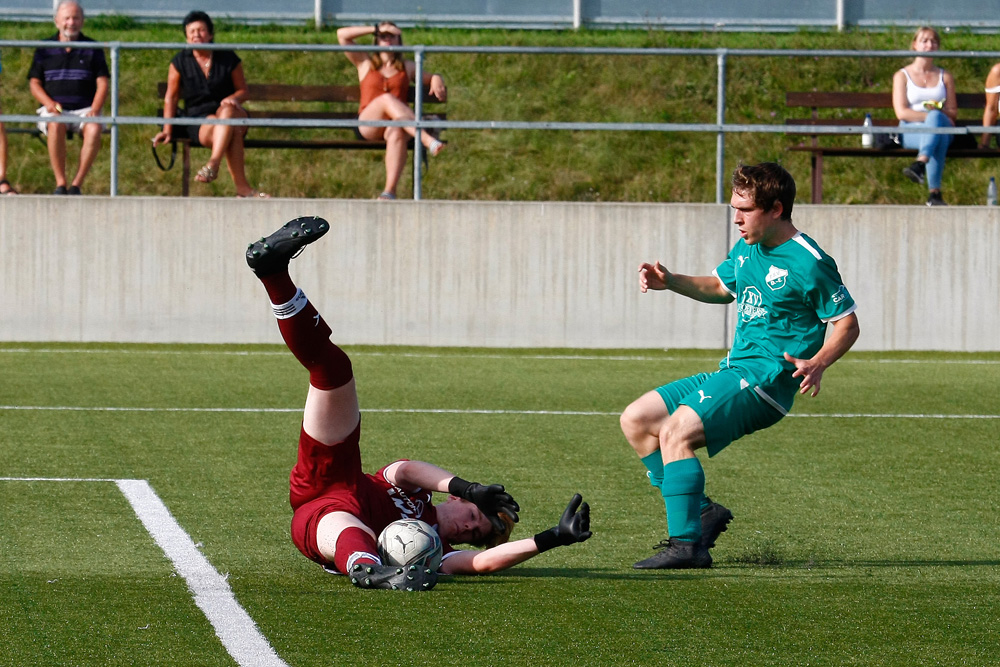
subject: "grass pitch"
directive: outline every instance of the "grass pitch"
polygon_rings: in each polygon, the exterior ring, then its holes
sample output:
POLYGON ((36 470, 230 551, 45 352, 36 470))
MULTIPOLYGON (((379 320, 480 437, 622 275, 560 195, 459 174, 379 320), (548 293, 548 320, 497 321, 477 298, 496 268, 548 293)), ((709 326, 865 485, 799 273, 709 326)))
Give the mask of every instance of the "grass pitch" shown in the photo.
MULTIPOLYGON (((22 345, 0 344, 0 477, 143 479, 149 483, 286 664, 296 666, 339 664, 988 665, 1000 662, 1000 556, 997 538, 1000 486, 994 464, 1000 426, 1000 354, 852 354, 828 371, 819 398, 800 398, 791 417, 705 461, 708 492, 737 516, 714 550, 715 567, 703 572, 636 572, 629 567, 666 534, 662 502, 618 430, 617 415, 631 399, 662 382, 714 366, 721 353, 706 351, 513 351, 351 347, 364 415, 363 455, 368 471, 401 456, 437 462, 472 480, 504 482, 524 508, 516 536, 527 536, 553 525, 572 493, 579 491, 592 506, 594 537, 586 543, 555 550, 497 576, 445 579, 428 595, 361 591, 304 559, 288 539, 287 473, 292 464, 307 375, 281 346, 182 346, 22 345)), ((187 587, 114 484, 107 482, 0 481, 0 646, 0 665, 234 665, 187 587)))

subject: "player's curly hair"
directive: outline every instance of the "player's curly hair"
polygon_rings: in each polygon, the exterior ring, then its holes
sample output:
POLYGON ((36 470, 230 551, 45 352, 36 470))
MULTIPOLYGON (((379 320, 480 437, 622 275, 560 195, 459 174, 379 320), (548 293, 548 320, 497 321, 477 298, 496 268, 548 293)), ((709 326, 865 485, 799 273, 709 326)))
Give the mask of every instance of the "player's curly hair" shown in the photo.
POLYGON ((471 546, 488 549, 505 543, 509 541, 510 535, 514 527, 514 521, 501 511, 498 515, 504 525, 503 530, 494 532, 479 539, 468 543, 471 546))
POLYGON ((781 165, 771 162, 766 162, 755 165, 740 164, 733 173, 731 189, 753 200, 755 206, 766 212, 771 211, 776 203, 780 202, 782 206, 781 219, 790 220, 796 192, 796 185, 792 176, 781 165))

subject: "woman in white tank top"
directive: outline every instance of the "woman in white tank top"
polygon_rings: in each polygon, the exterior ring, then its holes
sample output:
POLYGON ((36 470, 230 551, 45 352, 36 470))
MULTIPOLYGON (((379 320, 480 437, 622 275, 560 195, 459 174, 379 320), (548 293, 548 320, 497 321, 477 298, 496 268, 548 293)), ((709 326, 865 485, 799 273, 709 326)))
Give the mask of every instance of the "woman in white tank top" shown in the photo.
MULTIPOLYGON (((992 67, 986 78, 985 87, 986 99, 983 120, 983 127, 990 127, 996 124, 998 119, 998 102, 1000 102, 1000 62, 992 67)), ((1000 145, 1000 135, 992 135, 984 132, 979 143, 980 148, 989 148, 994 141, 993 136, 997 139, 998 145, 1000 145)))
MULTIPOLYGON (((957 114, 954 79, 950 73, 933 64, 933 58, 928 54, 940 48, 940 38, 936 30, 927 26, 918 28, 910 47, 919 54, 912 63, 896 72, 893 78, 893 106, 901 127, 953 127, 957 114)), ((951 134, 917 134, 904 132, 901 136, 903 147, 918 150, 917 160, 903 170, 904 175, 920 185, 926 182, 929 192, 927 206, 945 205, 941 193, 941 179, 947 151, 953 138, 951 134)))

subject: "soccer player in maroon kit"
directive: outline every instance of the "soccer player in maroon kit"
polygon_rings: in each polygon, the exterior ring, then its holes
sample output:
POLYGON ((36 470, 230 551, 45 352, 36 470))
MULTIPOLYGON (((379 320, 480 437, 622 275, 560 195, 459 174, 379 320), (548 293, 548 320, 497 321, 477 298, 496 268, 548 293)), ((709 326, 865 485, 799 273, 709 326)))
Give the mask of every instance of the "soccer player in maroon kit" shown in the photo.
POLYGON ((309 387, 298 444, 298 459, 290 474, 290 501, 294 511, 291 530, 293 542, 305 556, 323 565, 329 571, 345 573, 357 587, 408 590, 428 590, 436 584, 438 574, 478 574, 504 570, 552 548, 589 539, 589 507, 576 493, 556 526, 529 538, 507 541, 520 507, 500 484, 485 485, 469 482, 433 464, 407 460, 393 462, 372 475, 362 473, 360 451, 361 417, 351 362, 345 352, 330 340, 331 330, 287 272, 290 259, 329 230, 329 224, 319 217, 304 217, 290 221, 269 236, 249 245, 246 260, 267 291, 282 336, 290 351, 309 372, 309 387), (382 565, 375 542, 382 529, 393 521, 405 518, 421 519, 436 529, 442 541, 445 555, 437 572, 418 566, 403 568, 382 565), (450 499, 435 506, 431 501, 433 492, 450 492, 450 499), (482 550, 456 550, 450 545, 463 543, 486 548, 482 550))

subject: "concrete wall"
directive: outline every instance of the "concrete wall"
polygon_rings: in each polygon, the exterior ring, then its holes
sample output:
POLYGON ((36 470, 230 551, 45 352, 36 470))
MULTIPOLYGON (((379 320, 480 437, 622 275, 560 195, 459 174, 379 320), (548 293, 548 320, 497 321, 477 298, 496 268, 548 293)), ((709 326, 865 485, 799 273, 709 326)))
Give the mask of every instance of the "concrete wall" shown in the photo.
MULTIPOLYGON (((338 343, 470 346, 659 348, 666 347, 727 347, 731 334, 731 308, 696 303, 673 294, 639 294, 636 270, 640 260, 658 260, 682 273, 710 273, 734 241, 726 206, 707 204, 612 204, 315 200, 240 201, 217 198, 135 198, 25 196, 0 198, 0 341, 279 342, 264 293, 243 260, 246 244, 295 216, 317 214, 332 222, 332 231, 293 263, 293 276, 330 322, 338 343)), ((795 222, 838 260, 846 283, 858 301, 863 334, 855 349, 1000 350, 1000 210, 977 207, 802 206, 795 207, 795 222)))

